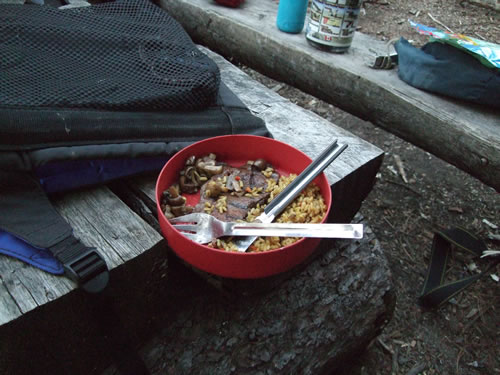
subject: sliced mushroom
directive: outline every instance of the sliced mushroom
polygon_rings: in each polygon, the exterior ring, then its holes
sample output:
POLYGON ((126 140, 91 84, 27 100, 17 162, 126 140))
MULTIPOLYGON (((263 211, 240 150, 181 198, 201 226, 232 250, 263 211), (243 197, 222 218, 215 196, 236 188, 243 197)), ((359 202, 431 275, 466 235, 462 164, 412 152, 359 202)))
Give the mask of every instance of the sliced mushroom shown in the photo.
POLYGON ((195 170, 192 174, 192 182, 198 186, 201 186, 202 184, 201 177, 199 173, 195 170))
POLYGON ((221 165, 206 165, 203 167, 203 171, 209 176, 213 176, 219 174, 223 172, 223 166, 221 165))
POLYGON ((198 190, 198 186, 194 184, 189 182, 186 177, 187 176, 181 176, 179 180, 180 187, 182 192, 190 194, 196 193, 198 190))
POLYGON ((253 164, 253 166, 262 171, 263 170, 265 170, 268 166, 267 160, 259 158, 261 159, 254 160, 256 161, 253 164))
POLYGON ((197 159, 197 160, 195 164, 195 165, 197 169, 197 170, 202 171, 203 169, 206 165, 206 163, 201 159, 197 159))
POLYGON ((168 194, 171 198, 175 198, 179 196, 179 191, 177 185, 171 185, 168 190, 168 194))
POLYGON ((188 214, 192 212, 193 211, 193 207, 184 205, 180 206, 177 206, 171 207, 171 212, 176 216, 180 216, 188 214))
POLYGON ((192 181, 194 180, 193 176, 196 171, 196 170, 195 166, 189 166, 185 169, 184 174, 188 179, 192 181))
POLYGON ((209 154, 204 156, 199 159, 201 161, 207 164, 215 165, 216 155, 212 153, 211 153, 209 154))
POLYGON ((175 217, 176 216, 172 213, 171 208, 169 205, 166 205, 163 211, 164 214, 167 219, 171 219, 175 217))
POLYGON ((195 164, 196 158, 193 154, 192 156, 191 156, 186 160, 185 164, 186 166, 190 166, 195 164))
POLYGON ((178 197, 167 197, 167 201, 170 206, 180 206, 184 204, 185 202, 185 198, 180 195, 176 196, 178 197))

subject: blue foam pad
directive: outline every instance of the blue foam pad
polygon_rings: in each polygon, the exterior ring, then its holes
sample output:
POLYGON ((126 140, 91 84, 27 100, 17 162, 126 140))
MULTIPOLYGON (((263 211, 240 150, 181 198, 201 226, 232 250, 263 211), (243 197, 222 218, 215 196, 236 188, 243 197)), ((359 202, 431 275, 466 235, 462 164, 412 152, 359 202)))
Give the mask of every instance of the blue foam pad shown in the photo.
POLYGON ((0 253, 14 257, 41 269, 54 274, 63 274, 64 270, 62 264, 56 259, 53 256, 48 250, 35 247, 16 237, 11 234, 0 229, 0 253))

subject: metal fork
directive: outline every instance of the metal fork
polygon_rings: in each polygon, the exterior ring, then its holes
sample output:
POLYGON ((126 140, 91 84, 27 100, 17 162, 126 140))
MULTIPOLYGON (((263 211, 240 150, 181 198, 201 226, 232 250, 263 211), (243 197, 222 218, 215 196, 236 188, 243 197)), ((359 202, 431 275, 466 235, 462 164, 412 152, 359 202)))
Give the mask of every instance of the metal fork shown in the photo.
MULTIPOLYGON (((310 164, 280 193, 267 205, 263 212, 255 220, 262 223, 269 223, 273 222, 275 217, 283 211, 300 193, 303 189, 347 148, 347 144, 338 144, 336 139, 310 164)), ((256 238, 254 235, 253 236, 241 237, 234 241, 238 251, 245 252, 256 238)))
POLYGON ((352 239, 359 239, 363 237, 363 224, 329 224, 275 223, 252 223, 224 222, 206 213, 194 213, 175 218, 169 220, 177 230, 181 231, 183 235, 192 240, 201 244, 210 242, 214 239, 225 236, 268 236, 291 237, 343 238, 352 239))

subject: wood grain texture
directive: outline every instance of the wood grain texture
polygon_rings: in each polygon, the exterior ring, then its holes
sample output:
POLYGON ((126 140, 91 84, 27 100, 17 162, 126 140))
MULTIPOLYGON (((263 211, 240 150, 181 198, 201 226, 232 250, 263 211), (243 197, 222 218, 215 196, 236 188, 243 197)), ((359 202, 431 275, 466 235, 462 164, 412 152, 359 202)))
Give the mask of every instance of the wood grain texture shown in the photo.
POLYGON ((315 49, 308 45, 303 34, 289 34, 278 31, 275 24, 278 3, 270 1, 246 1, 241 8, 234 9, 220 6, 203 0, 161 0, 160 4, 181 23, 194 40, 225 56, 233 58, 272 77, 290 84, 388 130, 460 168, 500 191, 500 111, 452 100, 411 87, 399 79, 396 71, 374 70, 368 67, 376 54, 387 52, 385 44, 361 33, 356 33, 350 50, 345 54, 330 54, 315 49))
POLYGON ((483 6, 486 7, 500 11, 500 0, 468 0, 472 3, 478 4, 483 6))
POLYGON ((326 169, 326 175, 332 185, 359 167, 381 156, 382 150, 319 116, 293 103, 251 78, 244 72, 219 55, 206 48, 200 47, 208 56, 216 62, 220 69, 223 82, 240 98, 255 115, 263 119, 274 138, 289 144, 299 149, 314 159, 335 139, 340 143, 349 145, 347 149, 326 169))
MULTIPOLYGON (((66 277, 55 276, 19 261, 4 257, 0 263, 0 361, 0 374, 85 374, 98 373, 110 364, 109 352, 101 340, 102 332, 93 318, 91 298, 66 277), (26 353, 30 353, 30 360, 26 362, 26 353)), ((122 201, 105 186, 73 192, 54 199, 54 206, 73 227, 75 236, 88 246, 94 246, 101 252, 111 271, 110 293, 116 297, 116 310, 133 340, 142 340, 157 329, 159 315, 164 309, 165 300, 164 293, 167 274, 166 244, 162 236, 138 216, 122 201)))
MULTIPOLYGON (((104 257, 109 268, 113 269, 129 260, 134 258, 163 241, 162 237, 106 188, 102 187, 67 194, 54 202, 57 209, 73 227, 75 236, 88 246, 97 248, 104 257)), ((3 257, 0 263, 0 326, 22 316, 39 307, 64 296, 76 288, 75 283, 65 277, 56 276, 35 268, 15 259, 3 257)))
MULTIPOLYGON (((379 169, 383 159, 383 151, 371 144, 313 113, 292 103, 253 79, 221 56, 205 48, 199 48, 216 62, 220 69, 222 81, 241 99, 254 114, 262 118, 275 139, 292 145, 314 159, 335 139, 340 143, 347 144, 348 148, 324 171, 333 189, 331 221, 336 222, 350 221, 358 210, 375 182, 375 176, 379 169)), ((154 180, 138 179, 130 183, 141 190, 154 202, 154 180)))

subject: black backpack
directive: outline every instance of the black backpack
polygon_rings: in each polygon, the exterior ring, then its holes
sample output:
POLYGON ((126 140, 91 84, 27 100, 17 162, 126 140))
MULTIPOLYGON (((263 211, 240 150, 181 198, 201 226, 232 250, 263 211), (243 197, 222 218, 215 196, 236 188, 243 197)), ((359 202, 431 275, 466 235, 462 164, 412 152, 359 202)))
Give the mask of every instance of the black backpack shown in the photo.
POLYGON ((2 53, 0 65, 0 252, 13 256, 53 273, 65 273, 87 290, 99 291, 107 284, 108 276, 106 264, 96 249, 89 248, 72 235, 72 229, 51 205, 48 194, 100 183, 137 173, 160 169, 171 155, 194 141, 217 135, 241 133, 270 136, 264 122, 251 114, 242 102, 222 83, 217 65, 199 50, 181 26, 166 12, 146 0, 124 0, 81 8, 60 10, 49 6, 0 5, 0 42, 2 53))

